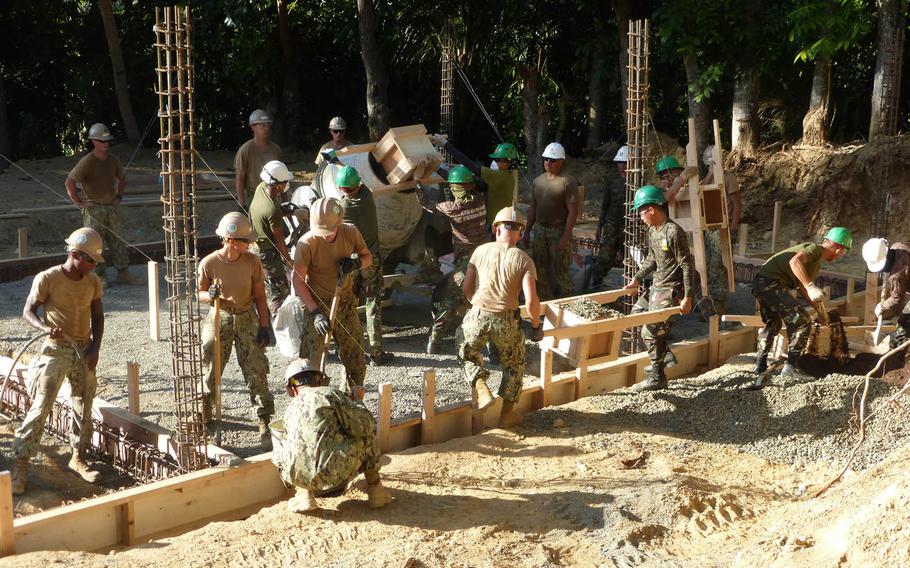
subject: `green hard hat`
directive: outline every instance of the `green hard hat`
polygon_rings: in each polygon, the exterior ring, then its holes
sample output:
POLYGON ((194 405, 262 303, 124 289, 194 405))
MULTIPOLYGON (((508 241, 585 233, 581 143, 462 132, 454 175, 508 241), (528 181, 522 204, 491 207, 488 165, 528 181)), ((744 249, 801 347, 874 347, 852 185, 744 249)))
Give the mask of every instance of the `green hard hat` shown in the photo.
POLYGON ((499 143, 489 157, 493 159, 507 159, 512 160, 517 159, 518 155, 517 151, 514 145, 510 143, 499 143))
POLYGON ((361 183, 361 179, 359 174, 355 168, 345 165, 338 170, 335 178, 336 186, 340 187, 354 187, 361 183))
POLYGON ((463 165, 457 165, 450 170, 448 176, 448 183, 474 183, 474 177, 471 171, 463 165))
POLYGON ((663 190, 652 185, 646 185, 637 190, 634 196, 633 209, 637 210, 641 207, 647 205, 662 205, 666 203, 666 198, 663 190))
POLYGON ((833 227, 826 233, 824 238, 841 245, 849 251, 852 247, 853 238, 850 232, 847 228, 841 227, 833 227))
POLYGON ((684 169, 679 163, 677 159, 673 156, 667 155, 669 156, 665 156, 658 161, 656 165, 656 172, 658 175, 662 173, 667 170, 676 169, 684 169))

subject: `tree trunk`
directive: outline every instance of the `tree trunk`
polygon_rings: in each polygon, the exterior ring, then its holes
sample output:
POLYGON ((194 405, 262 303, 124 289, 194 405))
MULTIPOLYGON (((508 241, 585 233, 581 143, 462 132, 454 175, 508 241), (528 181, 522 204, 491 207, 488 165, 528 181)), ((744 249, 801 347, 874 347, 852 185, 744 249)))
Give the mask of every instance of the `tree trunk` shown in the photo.
POLYGON ((827 55, 819 55, 816 59, 812 82, 809 108, 803 120, 803 132, 802 143, 808 145, 824 145, 828 139, 828 109, 830 94, 831 57, 827 55))
MULTIPOLYGON (((0 153, 12 160, 11 151, 11 143, 6 104, 4 82, 2 72, 2 68, 0 68, 0 153)), ((9 165, 6 160, 0 159, 0 171, 2 171, 9 165)))
POLYGON ((711 130, 710 110, 706 100, 696 101, 695 97, 700 73, 700 69, 698 63, 693 55, 684 55, 684 63, 688 85, 687 94, 689 110, 689 116, 694 119, 696 135, 696 145, 699 157, 701 156, 704 149, 713 143, 713 137, 709 138, 711 130))
POLYGON ((751 158, 757 148, 759 141, 759 130, 757 114, 757 104, 759 93, 759 73, 756 65, 746 62, 738 71, 735 78, 732 112, 732 138, 731 151, 742 157, 751 158))
POLYGON ((633 8, 632 4, 632 0, 615 0, 614 7, 616 13, 618 37, 619 41, 619 51, 618 58, 619 67, 620 91, 619 95, 623 117, 624 124, 628 127, 628 119, 627 115, 628 103, 628 37, 629 25, 633 8))
POLYGON ((539 92, 538 83, 539 74, 537 68, 529 65, 519 65, 518 69, 522 79, 522 93, 524 124, 524 133, 528 158, 528 175, 532 180, 543 171, 540 156, 542 149, 539 132, 540 128, 540 111, 538 101, 539 92))
POLYGON ((357 0, 359 33, 361 46, 361 54, 364 65, 366 80, 366 96, 369 132, 371 141, 378 141, 390 127, 391 122, 388 101, 388 78, 382 56, 376 37, 376 12, 372 0, 357 0))
POLYGON ((128 140, 136 145, 140 139, 140 135, 130 99, 127 77, 120 41, 119 34, 113 12, 112 0, 98 0, 97 4, 102 18, 113 70, 114 87, 123 124, 128 140))
POLYGON ((877 44, 877 54, 871 105, 871 118, 868 138, 871 143, 879 136, 892 136, 896 134, 899 108, 902 60, 904 45, 904 30, 906 23, 907 0, 878 0, 878 20, 879 26, 877 44))
POLYGON ((586 144, 586 149, 594 150, 600 146, 603 120, 604 98, 604 86, 605 82, 604 71, 604 59, 602 49, 597 48, 592 56, 589 83, 587 123, 588 130, 586 144))
POLYGON ((277 124, 276 138, 287 144, 294 145, 290 138, 298 131, 297 124, 300 113, 298 108, 299 92, 298 69, 294 51, 294 42, 288 12, 287 0, 277 0, 279 31, 279 36, 282 52, 282 60, 284 72, 280 110, 280 119, 277 124))
MULTIPOLYGON (((555 140, 563 140, 565 136, 565 132, 568 126, 567 109, 568 101, 567 96, 563 91, 563 95, 560 96, 557 101, 557 126, 555 140)), ((546 133, 546 128, 543 129, 546 133)))

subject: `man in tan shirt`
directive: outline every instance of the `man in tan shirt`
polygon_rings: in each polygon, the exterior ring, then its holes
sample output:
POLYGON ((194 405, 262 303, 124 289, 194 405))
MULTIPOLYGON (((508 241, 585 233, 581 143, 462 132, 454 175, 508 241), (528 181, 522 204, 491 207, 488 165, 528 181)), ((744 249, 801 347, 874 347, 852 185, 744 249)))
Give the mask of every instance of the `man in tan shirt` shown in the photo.
POLYGON ((247 207, 247 198, 251 199, 260 181, 259 176, 265 164, 271 161, 281 159, 281 148, 269 139, 273 119, 263 110, 258 109, 252 112, 249 118, 249 125, 253 133, 253 138, 244 143, 238 150, 234 158, 235 180, 235 187, 238 201, 243 208, 247 207))
POLYGON ((68 467, 89 483, 97 480, 98 472, 90 469, 84 459, 84 451, 92 432, 92 405, 97 385, 95 375, 104 329, 104 316, 101 298, 103 293, 100 279, 92 272, 98 262, 103 262, 101 236, 91 228, 82 228, 73 232, 66 240, 69 252, 65 263, 39 273, 35 278, 23 311, 25 321, 47 335, 35 368, 37 388, 35 396, 21 426, 16 430, 12 446, 12 493, 18 495, 25 493, 30 459, 38 449, 45 424, 64 379, 70 380, 73 417, 70 441, 74 450, 68 467), (44 320, 38 316, 38 309, 44 307, 44 320))
POLYGON ((502 209, 495 217, 493 227, 496 241, 478 246, 472 254, 464 279, 463 289, 472 306, 462 322, 463 341, 459 348, 459 355, 463 362, 466 379, 477 391, 477 408, 482 410, 493 404, 494 398, 486 382, 490 372, 484 368, 481 351, 490 340, 498 350, 503 375, 498 392, 504 400, 499 423, 505 426, 519 424, 524 416, 514 408, 520 397, 525 363, 524 339, 518 324, 520 320, 516 315, 519 304, 519 294, 524 292, 530 318, 529 338, 538 342, 543 336, 540 318, 540 306, 536 289, 536 271, 534 262, 525 252, 516 247, 525 225, 524 215, 510 207, 502 209))
POLYGON ((332 118, 328 127, 332 139, 322 145, 317 153, 314 163, 318 166, 325 160, 321 153, 326 150, 339 150, 352 144, 346 137, 346 133, 347 127, 346 123, 342 117, 338 116, 332 118))

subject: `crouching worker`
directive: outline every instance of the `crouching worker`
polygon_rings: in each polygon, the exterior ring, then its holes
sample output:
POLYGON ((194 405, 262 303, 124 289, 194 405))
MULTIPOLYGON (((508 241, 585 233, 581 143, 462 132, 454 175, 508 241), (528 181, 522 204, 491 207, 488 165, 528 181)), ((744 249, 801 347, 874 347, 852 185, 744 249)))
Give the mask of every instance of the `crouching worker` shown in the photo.
POLYGON ((293 399, 288 406, 284 418, 284 434, 271 456, 285 485, 297 487, 297 495, 288 502, 289 511, 300 513, 317 509, 316 496, 339 496, 355 476, 362 472, 366 478, 368 502, 371 508, 382 508, 393 499, 380 480, 380 453, 375 435, 376 425, 374 418, 362 403, 356 401, 342 391, 329 386, 329 378, 307 359, 297 359, 288 366, 285 374, 287 392, 293 399))
MULTIPOLYGON (((688 314, 692 309, 696 278, 693 256, 690 252, 686 235, 682 228, 668 218, 665 212, 666 197, 661 189, 648 185, 637 190, 634 196, 633 207, 648 228, 648 253, 639 270, 624 289, 637 291, 644 278, 653 273, 653 282, 646 295, 641 297, 633 308, 632 312, 654 311, 680 305, 683 314, 688 314)), ((632 387, 637 392, 659 390, 667 387, 665 372, 668 355, 667 338, 671 329, 670 321, 663 321, 643 326, 642 338, 647 348, 651 364, 646 379, 632 387)))
POLYGON ((892 347, 899 345, 910 339, 910 314, 903 313, 908 301, 908 292, 910 292, 910 244, 904 243, 896 243, 891 245, 883 238, 872 238, 865 243, 862 251, 863 257, 867 264, 868 270, 873 273, 884 272, 888 274, 886 285, 888 292, 887 297, 876 305, 874 311, 875 315, 885 320, 897 317, 897 326, 892 347))
MULTIPOLYGON (((834 227, 827 232, 821 245, 809 242, 795 245, 777 253, 765 262, 753 282, 753 294, 758 301, 761 317, 765 327, 759 333, 759 348, 754 369, 754 373, 763 374, 767 369, 767 357, 782 326, 786 326, 788 337, 787 361, 780 376, 792 376, 797 373, 799 358, 808 341, 812 323, 805 310, 791 294, 791 290, 799 290, 806 300, 820 309, 818 303, 824 301, 826 295, 814 282, 823 261, 833 262, 852 247, 852 236, 846 228, 834 227)), ((753 388, 761 388, 765 376, 760 376, 753 388)))
POLYGON ((26 492, 29 461, 38 449, 44 428, 64 379, 69 379, 72 393, 71 440, 73 451, 68 467, 87 482, 96 482, 99 474, 88 466, 84 458, 84 451, 92 433, 92 405, 96 390, 95 372, 104 330, 104 315, 102 307, 102 281, 93 271, 98 263, 103 262, 102 253, 103 243, 100 234, 90 228, 79 228, 66 239, 69 251, 65 263, 41 272, 35 277, 23 311, 23 317, 31 326, 47 334, 35 367, 37 390, 27 413, 12 442, 13 458, 11 480, 13 496, 26 492), (38 317, 38 309, 44 307, 44 319, 38 317))

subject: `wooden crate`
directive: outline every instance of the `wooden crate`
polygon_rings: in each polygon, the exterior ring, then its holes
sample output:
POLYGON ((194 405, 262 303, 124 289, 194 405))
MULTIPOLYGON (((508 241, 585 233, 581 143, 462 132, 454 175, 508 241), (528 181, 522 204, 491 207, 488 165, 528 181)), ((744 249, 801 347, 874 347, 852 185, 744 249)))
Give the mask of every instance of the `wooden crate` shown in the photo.
MULTIPOLYGON (((605 361, 617 358, 622 330, 617 329, 594 334, 588 337, 579 337, 559 340, 556 346, 557 351, 565 355, 572 365, 577 367, 594 359, 605 361), (588 340, 587 354, 584 354, 584 340, 588 340)), ((608 319, 592 320, 582 317, 566 309, 562 309, 562 324, 572 327, 597 321, 599 322, 608 321, 608 319)))
POLYGON ((423 124, 391 128, 375 146, 372 152, 373 156, 382 166, 387 173, 387 177, 390 185, 400 184, 409 180, 418 180, 429 176, 436 171, 444 159, 434 148, 427 137, 427 132, 423 124))

